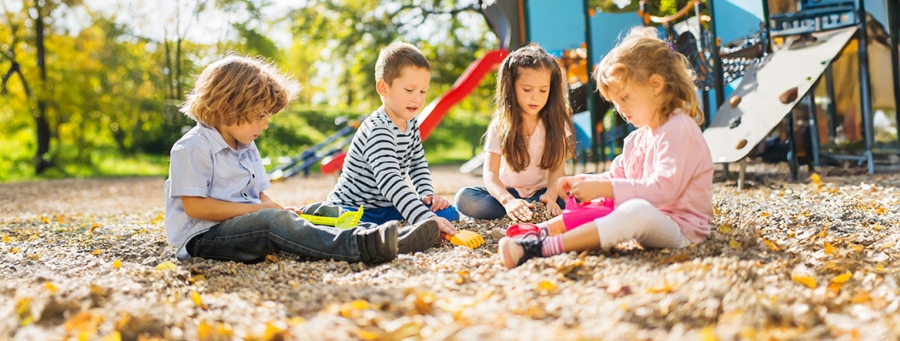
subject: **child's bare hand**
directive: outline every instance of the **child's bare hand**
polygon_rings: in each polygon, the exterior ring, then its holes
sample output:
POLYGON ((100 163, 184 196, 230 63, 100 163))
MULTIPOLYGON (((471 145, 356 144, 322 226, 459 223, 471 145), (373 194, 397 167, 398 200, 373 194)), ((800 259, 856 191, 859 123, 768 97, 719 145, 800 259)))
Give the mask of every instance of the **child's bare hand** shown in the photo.
POLYGON ((533 213, 531 209, 533 205, 524 200, 520 199, 514 199, 509 201, 503 205, 506 210, 508 216, 509 216, 520 221, 529 221, 532 219, 533 213))
POLYGON ((295 212, 295 213, 299 215, 303 213, 301 209, 295 206, 284 206, 283 208, 286 210, 295 212))
POLYGON ((436 212, 448 208, 450 205, 448 201, 442 197, 438 195, 431 195, 423 197, 422 201, 426 204, 431 205, 430 208, 432 212, 436 212))
POLYGON ((438 216, 436 216, 429 219, 436 221, 438 224, 440 231, 448 235, 455 235, 457 232, 457 230, 453 224, 445 218, 438 216))
POLYGON ((556 181, 557 193, 568 193, 572 190, 572 185, 576 182, 582 181, 581 177, 575 176, 564 176, 566 177, 561 177, 556 181))
MULTIPOLYGON (((601 180, 589 179, 585 180, 576 181, 571 184, 569 195, 574 197, 583 202, 592 200, 602 196, 605 191, 606 187, 612 187, 608 180, 601 180)), ((612 192, 610 188, 608 192, 612 192)))
POLYGON ((550 200, 548 194, 543 194, 545 195, 541 195, 540 200, 545 203, 548 211, 552 216, 556 216, 562 213, 562 210, 558 204, 556 200, 550 200))

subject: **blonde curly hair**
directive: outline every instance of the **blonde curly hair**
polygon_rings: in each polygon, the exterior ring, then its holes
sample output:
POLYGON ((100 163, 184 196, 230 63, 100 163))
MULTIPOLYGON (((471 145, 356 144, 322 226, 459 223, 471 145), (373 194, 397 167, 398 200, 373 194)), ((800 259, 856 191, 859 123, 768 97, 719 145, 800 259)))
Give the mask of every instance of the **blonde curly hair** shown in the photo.
POLYGON ((186 100, 180 108, 181 112, 195 121, 211 127, 225 126, 252 122, 261 114, 276 114, 284 109, 297 95, 300 89, 299 83, 287 76, 280 74, 276 67, 260 58, 230 55, 208 65, 196 79, 194 89, 186 96, 186 100))
POLYGON ((655 28, 647 27, 636 27, 631 29, 624 39, 601 60, 594 75, 599 91, 604 98, 609 99, 610 84, 616 84, 624 88, 628 83, 643 84, 648 84, 651 76, 655 73, 664 79, 664 87, 660 94, 662 98, 660 112, 665 120, 677 109, 681 109, 695 120, 698 124, 702 124, 704 117, 697 100, 696 91, 693 83, 695 76, 686 57, 676 51, 658 37, 658 32, 655 28))

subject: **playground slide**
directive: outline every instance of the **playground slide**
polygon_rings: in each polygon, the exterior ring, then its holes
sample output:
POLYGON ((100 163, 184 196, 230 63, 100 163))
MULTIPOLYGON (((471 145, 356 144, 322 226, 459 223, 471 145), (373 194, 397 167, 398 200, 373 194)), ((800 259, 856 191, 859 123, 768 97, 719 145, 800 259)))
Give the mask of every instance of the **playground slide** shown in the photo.
MULTIPOLYGON (((459 102, 474 90, 486 74, 492 71, 494 67, 500 64, 509 52, 503 48, 489 52, 471 64, 457 80, 449 91, 434 100, 426 106, 418 116, 420 133, 423 141, 427 138, 453 105, 459 102)), ((347 151, 342 151, 322 161, 321 171, 326 175, 341 170, 347 151)))
POLYGON ((812 33, 816 41, 800 41, 795 37, 786 41, 779 50, 770 55, 759 64, 750 64, 741 83, 719 109, 709 126, 703 133, 715 163, 728 163, 740 161, 778 124, 807 93, 835 58, 855 35, 856 26, 832 31, 812 33), (781 103, 780 97, 795 86, 798 93, 788 103, 781 103), (735 95, 741 99, 736 106, 732 107, 729 102, 735 95))

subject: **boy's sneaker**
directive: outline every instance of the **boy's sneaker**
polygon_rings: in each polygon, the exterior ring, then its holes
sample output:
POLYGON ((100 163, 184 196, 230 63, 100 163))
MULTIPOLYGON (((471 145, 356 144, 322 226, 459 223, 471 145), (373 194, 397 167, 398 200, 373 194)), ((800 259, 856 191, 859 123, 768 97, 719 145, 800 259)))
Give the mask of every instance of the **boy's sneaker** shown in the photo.
POLYGON ((422 252, 433 246, 438 239, 440 232, 438 222, 431 219, 429 219, 414 225, 409 225, 400 229, 398 240, 398 250, 399 254, 405 254, 409 253, 422 252))
POLYGON ((518 223, 520 224, 515 224, 506 229, 505 235, 511 238, 521 236, 530 233, 543 238, 549 235, 549 228, 542 227, 535 224, 525 223, 518 223))
POLYGON ((365 228, 362 226, 355 228, 354 233, 357 238, 357 244, 361 258, 364 262, 373 263, 378 263, 387 262, 395 259, 398 253, 398 221, 391 221, 371 228, 365 228))
POLYGON ((543 241, 547 236, 539 237, 534 234, 530 233, 523 236, 514 238, 502 238, 499 242, 499 252, 503 263, 509 270, 523 264, 531 258, 539 257, 543 257, 542 250, 543 241))

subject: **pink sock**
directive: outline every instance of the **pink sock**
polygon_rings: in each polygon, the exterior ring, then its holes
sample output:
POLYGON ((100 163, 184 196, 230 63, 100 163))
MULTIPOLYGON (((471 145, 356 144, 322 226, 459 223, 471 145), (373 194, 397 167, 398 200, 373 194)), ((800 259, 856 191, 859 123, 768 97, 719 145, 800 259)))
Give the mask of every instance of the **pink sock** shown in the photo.
POLYGON ((545 257, 556 255, 565 252, 563 245, 562 239, 561 235, 547 237, 544 241, 542 247, 542 255, 545 257))

